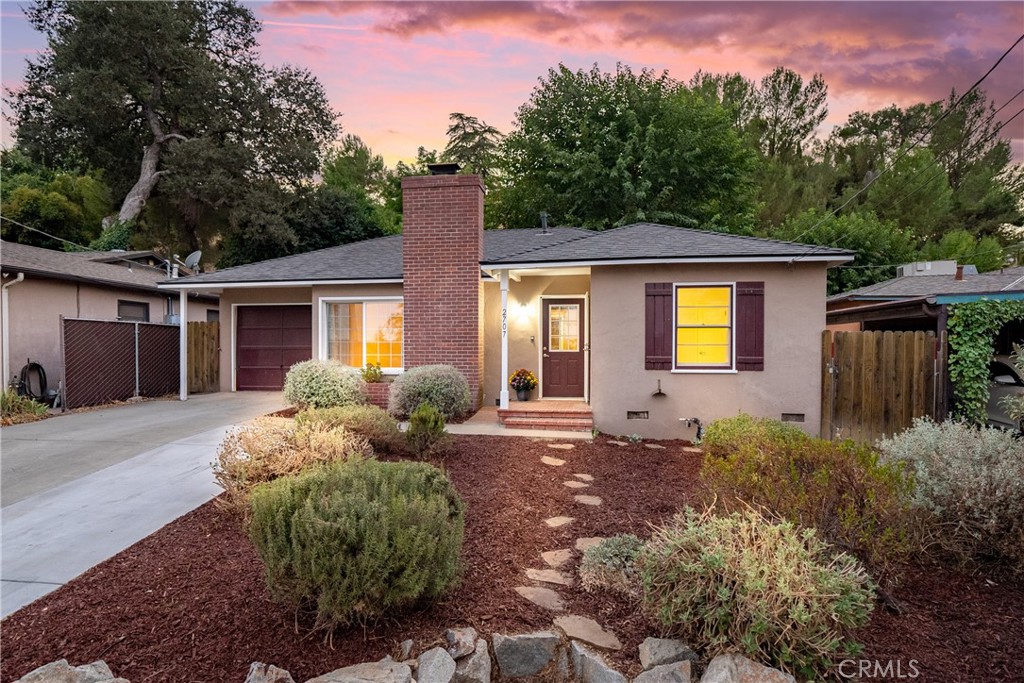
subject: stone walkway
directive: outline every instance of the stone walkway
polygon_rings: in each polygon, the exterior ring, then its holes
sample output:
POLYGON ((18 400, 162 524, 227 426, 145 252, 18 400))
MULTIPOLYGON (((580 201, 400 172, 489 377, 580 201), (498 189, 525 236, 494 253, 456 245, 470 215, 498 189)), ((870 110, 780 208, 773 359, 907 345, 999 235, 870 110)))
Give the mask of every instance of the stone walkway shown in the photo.
MULTIPOLYGON (((518 586, 513 588, 521 597, 554 614, 553 626, 566 634, 566 636, 605 650, 619 650, 623 646, 614 634, 589 617, 565 613, 565 602, 557 590, 559 586, 571 586, 575 576, 575 567, 569 566, 573 560, 573 549, 563 549, 543 551, 540 558, 547 568, 524 568, 524 575, 533 585, 518 586)), ((572 473, 572 478, 562 482, 566 489, 566 505, 600 506, 603 502, 599 496, 575 493, 590 487, 594 480, 592 474, 572 473)), ((542 466, 557 468, 564 467, 571 458, 576 445, 567 443, 551 443, 547 447, 560 452, 561 457, 542 456, 539 461, 542 466)), ((600 543, 605 538, 597 537, 583 537, 576 540, 575 550, 581 556, 586 549, 600 543)), ((548 528, 559 528, 573 523, 575 518, 565 515, 560 515, 543 520, 548 528)))

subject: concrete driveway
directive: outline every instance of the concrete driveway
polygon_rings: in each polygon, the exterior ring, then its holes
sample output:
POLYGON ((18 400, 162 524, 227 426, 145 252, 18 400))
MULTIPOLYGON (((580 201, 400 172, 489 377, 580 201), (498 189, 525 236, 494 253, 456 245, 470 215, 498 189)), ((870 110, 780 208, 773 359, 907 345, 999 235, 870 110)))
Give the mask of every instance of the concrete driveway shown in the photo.
POLYGON ((219 494, 210 469, 218 445, 230 427, 283 407, 281 393, 249 393, 197 395, 186 401, 156 401, 51 418, 41 422, 4 428, 0 434, 0 464, 2 468, 2 559, 0 565, 0 615, 5 616, 49 592, 219 494))

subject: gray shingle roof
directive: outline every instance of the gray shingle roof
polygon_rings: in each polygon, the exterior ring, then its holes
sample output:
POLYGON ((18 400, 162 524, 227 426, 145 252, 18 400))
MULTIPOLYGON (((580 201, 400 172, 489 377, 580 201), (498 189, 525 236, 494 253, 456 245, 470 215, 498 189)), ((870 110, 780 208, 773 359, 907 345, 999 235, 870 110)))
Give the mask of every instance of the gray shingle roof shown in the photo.
POLYGON ((951 275, 928 275, 899 277, 829 297, 830 302, 851 299, 867 299, 890 300, 925 297, 948 294, 961 294, 992 293, 1002 291, 1024 292, 1024 269, 1008 269, 1001 273, 997 272, 968 275, 958 281, 951 275))
MULTIPOLYGON (((597 232, 568 227, 551 228, 544 234, 539 228, 485 231, 483 264, 498 266, 512 263, 543 264, 577 261, 667 259, 720 257, 741 259, 773 256, 792 257, 807 255, 850 259, 852 252, 840 249, 813 247, 802 244, 645 223, 640 223, 608 231, 597 232)), ((398 234, 221 270, 180 279, 175 281, 191 285, 297 281, 367 280, 396 280, 402 277, 402 237, 398 234)))
POLYGON ((165 270, 132 263, 131 270, 125 263, 111 263, 99 262, 79 253, 70 253, 0 240, 0 263, 6 272, 22 272, 62 279, 91 282, 110 286, 130 288, 156 292, 156 284, 168 278, 165 270))

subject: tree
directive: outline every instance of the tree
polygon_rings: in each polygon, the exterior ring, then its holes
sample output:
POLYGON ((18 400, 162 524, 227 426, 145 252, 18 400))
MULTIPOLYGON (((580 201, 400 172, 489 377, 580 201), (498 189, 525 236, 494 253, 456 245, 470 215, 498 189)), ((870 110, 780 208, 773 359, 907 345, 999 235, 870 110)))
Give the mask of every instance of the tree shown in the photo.
POLYGON ((814 131, 827 117, 827 86, 820 74, 815 74, 806 86, 800 74, 780 66, 762 79, 756 91, 758 101, 757 114, 753 125, 757 126, 763 154, 771 158, 791 158, 801 156, 806 143, 814 131))
POLYGON ((373 210, 375 222, 387 233, 398 233, 401 229, 400 185, 396 186, 399 197, 397 206, 392 198, 396 188, 395 173, 388 169, 382 157, 376 154, 356 135, 348 134, 342 140, 341 144, 329 154, 323 169, 323 184, 363 197, 373 210))
POLYGON ((751 220, 751 176, 756 158, 732 126, 732 114, 721 105, 693 93, 667 76, 646 70, 636 73, 620 64, 614 73, 602 73, 596 65, 588 71, 573 71, 562 65, 543 76, 529 99, 518 111, 514 128, 502 144, 504 185, 494 207, 500 222, 507 227, 536 226, 541 210, 549 213, 554 222, 598 229, 647 220, 687 226, 733 230, 747 229, 751 220))
POLYGON ((921 258, 925 260, 955 260, 961 264, 971 264, 977 266, 979 273, 998 269, 1004 267, 1004 249, 1001 243, 994 237, 977 237, 966 230, 953 230, 945 234, 937 241, 929 242, 924 245, 921 252, 921 258))
POLYGON ((882 220, 891 220, 921 239, 937 239, 945 225, 952 207, 953 194, 944 171, 928 148, 918 148, 900 158, 870 186, 863 207, 872 211, 882 220))
POLYGON ((480 174, 486 184, 493 174, 497 164, 502 136, 498 130, 475 117, 456 112, 449 115, 451 123, 447 130, 448 143, 441 156, 443 160, 459 163, 464 172, 480 174))
POLYGON ((27 67, 25 87, 9 95, 18 143, 33 159, 52 164, 86 164, 103 170, 121 207, 106 223, 137 221, 151 195, 158 190, 181 215, 186 246, 196 248, 198 225, 204 213, 230 206, 246 196, 248 186, 270 179, 287 184, 299 184, 318 171, 322 148, 337 135, 335 116, 318 81, 306 71, 290 67, 268 69, 259 63, 256 48, 259 25, 250 10, 234 1, 131 3, 38 0, 26 11, 31 24, 46 35, 49 49, 27 67))

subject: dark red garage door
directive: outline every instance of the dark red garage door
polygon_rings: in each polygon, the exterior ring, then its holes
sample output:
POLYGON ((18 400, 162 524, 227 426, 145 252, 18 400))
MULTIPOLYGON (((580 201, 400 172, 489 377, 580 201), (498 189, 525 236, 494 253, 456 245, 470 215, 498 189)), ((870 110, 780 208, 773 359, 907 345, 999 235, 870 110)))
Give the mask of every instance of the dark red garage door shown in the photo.
POLYGON ((236 311, 236 390, 281 390, 285 375, 292 364, 312 358, 312 334, 311 305, 272 305, 268 306, 239 306, 236 311))

